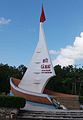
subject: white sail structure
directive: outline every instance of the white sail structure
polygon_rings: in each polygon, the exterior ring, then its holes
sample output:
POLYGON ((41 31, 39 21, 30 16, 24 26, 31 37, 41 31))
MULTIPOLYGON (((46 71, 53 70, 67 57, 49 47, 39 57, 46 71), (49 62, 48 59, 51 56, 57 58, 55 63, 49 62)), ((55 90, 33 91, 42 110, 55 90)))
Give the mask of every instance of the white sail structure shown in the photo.
POLYGON ((52 64, 49 54, 49 53, 46 43, 45 36, 43 28, 43 24, 45 20, 45 16, 43 6, 42 7, 42 13, 40 19, 40 24, 39 39, 38 43, 32 58, 30 66, 29 66, 24 75, 22 79, 22 80, 17 79, 12 77, 10 79, 11 93, 15 96, 23 97, 27 101, 24 109, 31 110, 36 110, 41 111, 39 110, 45 111, 49 111, 54 110, 59 108, 60 106, 57 102, 56 100, 55 102, 55 97, 52 96, 51 97, 49 92, 45 93, 44 89, 47 83, 53 75, 54 77, 55 75, 55 74, 52 64))
POLYGON ((12 78, 10 78, 11 91, 13 94, 13 95, 25 98, 29 103, 29 101, 33 102, 45 104, 53 105, 51 98, 49 95, 44 93, 44 89, 46 85, 46 84, 50 79, 51 77, 55 75, 55 74, 51 61, 47 47, 45 39, 45 36, 43 28, 43 23, 45 20, 45 16, 43 6, 42 7, 42 13, 40 19, 40 24, 39 39, 38 43, 32 58, 30 66, 29 66, 24 75, 22 79, 23 80, 19 80, 15 78, 10 77, 12 78))
POLYGON ((44 10, 42 6, 42 12, 40 20, 40 27, 39 36, 39 40, 37 46, 33 55, 31 63, 24 75, 21 81, 18 86, 18 87, 27 91, 38 93, 42 93, 45 85, 46 85, 47 82, 49 78, 55 75, 55 74, 52 64, 49 54, 48 49, 46 43, 45 36, 43 28, 43 24, 45 20, 44 10))

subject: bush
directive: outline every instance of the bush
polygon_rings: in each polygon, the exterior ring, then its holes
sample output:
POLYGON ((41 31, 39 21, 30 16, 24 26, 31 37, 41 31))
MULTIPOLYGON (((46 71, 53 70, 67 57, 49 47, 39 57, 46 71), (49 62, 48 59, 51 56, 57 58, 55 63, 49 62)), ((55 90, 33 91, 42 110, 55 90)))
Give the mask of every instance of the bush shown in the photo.
POLYGON ((4 107, 13 108, 23 108, 25 106, 26 100, 24 98, 12 96, 0 96, 0 107, 4 107))
POLYGON ((79 101, 82 105, 83 103, 83 96, 80 96, 79 99, 79 101))

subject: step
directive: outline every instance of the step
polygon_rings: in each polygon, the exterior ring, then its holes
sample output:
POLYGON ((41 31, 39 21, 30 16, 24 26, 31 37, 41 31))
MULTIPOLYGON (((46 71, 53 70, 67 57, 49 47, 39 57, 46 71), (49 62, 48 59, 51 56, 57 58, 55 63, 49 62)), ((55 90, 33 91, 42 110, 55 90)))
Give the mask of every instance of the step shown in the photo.
POLYGON ((48 112, 40 111, 42 112, 34 111, 20 111, 18 115, 17 114, 17 119, 23 119, 21 120, 25 119, 27 119, 31 120, 29 119, 34 120, 55 120, 53 119, 57 120, 55 119, 60 120, 83 120, 83 110, 56 110, 52 112, 48 112))

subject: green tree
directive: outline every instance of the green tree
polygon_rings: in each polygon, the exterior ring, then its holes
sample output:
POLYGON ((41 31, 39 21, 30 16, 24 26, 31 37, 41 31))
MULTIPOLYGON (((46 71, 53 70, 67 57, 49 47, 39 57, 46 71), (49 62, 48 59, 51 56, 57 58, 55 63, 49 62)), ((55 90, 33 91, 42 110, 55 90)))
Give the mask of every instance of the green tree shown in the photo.
POLYGON ((19 79, 23 79, 22 78, 26 70, 26 67, 24 65, 20 65, 20 66, 16 68, 14 65, 14 67, 10 66, 7 64, 5 64, 5 65, 1 63, 0 66, 0 92, 5 92, 6 94, 10 92, 10 77, 14 77, 19 79))

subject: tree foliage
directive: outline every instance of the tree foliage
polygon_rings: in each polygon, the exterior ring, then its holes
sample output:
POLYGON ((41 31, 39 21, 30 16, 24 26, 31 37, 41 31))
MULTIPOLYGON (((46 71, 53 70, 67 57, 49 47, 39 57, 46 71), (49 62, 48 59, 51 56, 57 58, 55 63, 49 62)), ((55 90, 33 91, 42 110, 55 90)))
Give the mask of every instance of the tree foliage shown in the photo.
POLYGON ((83 67, 81 68, 77 68, 71 65, 70 65, 66 67, 61 68, 61 66, 59 65, 55 66, 54 68, 56 75, 56 76, 51 79, 48 83, 46 87, 47 88, 52 90, 55 91, 66 93, 80 95, 78 96, 83 95, 83 67))
POLYGON ((0 64, 0 90, 1 94, 3 92, 7 93, 6 94, 10 92, 10 77, 14 77, 20 79, 21 79, 26 70, 26 67, 23 65, 18 66, 20 67, 17 67, 13 66, 15 67, 10 66, 7 64, 0 64))
MULTIPOLYGON (((75 67, 71 65, 67 66, 68 67, 63 67, 63 68, 59 65, 58 65, 54 67, 54 71, 55 69, 56 76, 52 77, 48 83, 47 82, 46 88, 51 89, 51 90, 65 93, 75 94, 81 96, 83 96, 83 67, 81 68, 76 68, 76 65, 75 67)), ((14 67, 7 65, 9 64, 2 64, 1 62, 0 67, 0 90, 1 94, 3 92, 7 93, 6 94, 10 92, 10 77, 14 77, 20 79, 22 78, 26 70, 26 67, 23 65, 21 65, 17 67, 13 66, 14 67)))

